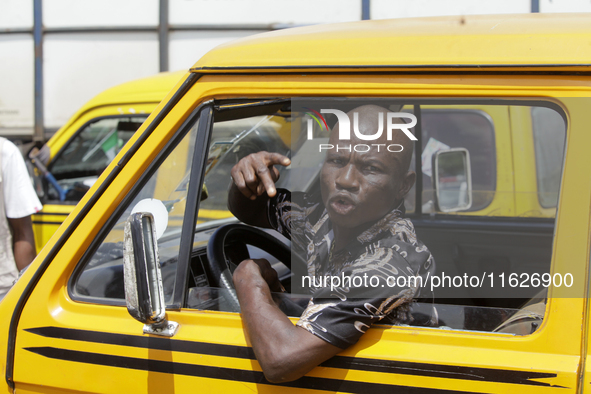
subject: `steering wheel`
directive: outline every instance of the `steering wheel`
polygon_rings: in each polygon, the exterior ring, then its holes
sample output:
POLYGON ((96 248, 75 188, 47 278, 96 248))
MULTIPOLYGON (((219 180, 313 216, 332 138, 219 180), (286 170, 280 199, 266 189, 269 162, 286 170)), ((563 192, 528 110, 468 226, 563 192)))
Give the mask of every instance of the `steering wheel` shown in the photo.
MULTIPOLYGON (((258 228, 253 227, 237 223, 222 226, 216 230, 209 240, 207 248, 207 271, 209 275, 211 286, 218 287, 230 290, 234 290, 232 274, 237 264, 246 259, 250 258, 246 249, 246 245, 254 246, 272 255, 282 262, 291 270, 291 247, 277 238, 258 228), (228 258, 227 248, 231 244, 233 253, 232 259, 228 258)), ((239 303, 234 291, 230 291, 231 296, 229 301, 233 307, 238 307, 239 303)))

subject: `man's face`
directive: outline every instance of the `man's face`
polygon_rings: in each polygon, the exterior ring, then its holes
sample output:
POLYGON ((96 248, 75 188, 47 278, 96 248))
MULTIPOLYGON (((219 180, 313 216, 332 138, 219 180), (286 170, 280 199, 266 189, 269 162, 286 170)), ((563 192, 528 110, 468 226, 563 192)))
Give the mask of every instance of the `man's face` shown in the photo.
MULTIPOLYGON (((399 204, 414 182, 414 173, 407 173, 404 164, 403 153, 390 152, 382 145, 379 150, 373 146, 366 152, 355 152, 352 147, 350 152, 345 147, 369 143, 356 138, 353 134, 350 141, 338 141, 338 126, 334 127, 329 141, 335 148, 328 150, 326 159, 321 170, 321 187, 322 199, 333 225, 343 228, 353 229, 359 227, 369 227, 388 213, 399 204)), ((387 141, 385 137, 370 143, 387 145, 400 142, 394 141, 387 141)))

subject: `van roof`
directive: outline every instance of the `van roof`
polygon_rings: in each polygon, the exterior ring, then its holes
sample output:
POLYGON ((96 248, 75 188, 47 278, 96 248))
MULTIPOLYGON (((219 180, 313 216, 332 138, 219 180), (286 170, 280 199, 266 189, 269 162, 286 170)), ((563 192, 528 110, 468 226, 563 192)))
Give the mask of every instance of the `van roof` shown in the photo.
POLYGON ((168 92, 172 90, 179 81, 187 72, 183 70, 175 72, 164 72, 148 77, 120 84, 105 90, 95 96, 81 107, 51 138, 48 142, 48 145, 57 144, 58 139, 63 137, 70 138, 68 128, 80 118, 84 113, 95 108, 104 106, 149 103, 159 103, 164 99, 168 92))
POLYGON ((175 72, 164 72, 148 77, 123 83, 105 90, 98 94, 85 104, 81 109, 82 112, 90 108, 107 105, 134 103, 147 103, 152 102, 159 103, 176 84, 187 71, 177 71, 175 72))
POLYGON ((478 71, 496 71, 512 69, 542 71, 591 71, 591 13, 583 14, 534 14, 462 16, 365 21, 311 26, 281 30, 251 36, 218 46, 200 59, 191 70, 202 73, 235 72, 292 72, 298 70, 341 71, 396 70, 408 71, 419 70, 441 70, 458 69, 478 71))

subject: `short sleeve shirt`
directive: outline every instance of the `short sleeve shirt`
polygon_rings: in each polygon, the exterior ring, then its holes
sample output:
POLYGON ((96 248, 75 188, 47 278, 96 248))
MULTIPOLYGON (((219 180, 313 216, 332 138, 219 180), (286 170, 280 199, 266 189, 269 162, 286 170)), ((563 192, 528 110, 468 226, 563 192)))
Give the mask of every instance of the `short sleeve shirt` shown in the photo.
POLYGON ((408 324, 412 322, 411 303, 418 298, 433 297, 426 285, 428 277, 435 271, 435 262, 429 250, 417 238, 411 220, 404 218, 402 209, 395 209, 362 233, 357 236, 356 240, 337 253, 331 253, 333 234, 329 216, 322 204, 311 199, 308 195, 279 189, 275 197, 270 199, 268 209, 269 221, 273 227, 292 241, 292 248, 299 250, 306 263, 312 297, 297 323, 301 327, 328 342, 343 349, 355 344, 373 323, 408 324), (339 277, 344 281, 338 286, 331 286, 325 278, 339 277))
POLYGON ((4 194, 4 200, 6 215, 9 218, 22 218, 33 214, 41 210, 42 206, 33 187, 22 155, 17 147, 10 141, 4 140, 2 147, 1 169, 2 191, 4 194))

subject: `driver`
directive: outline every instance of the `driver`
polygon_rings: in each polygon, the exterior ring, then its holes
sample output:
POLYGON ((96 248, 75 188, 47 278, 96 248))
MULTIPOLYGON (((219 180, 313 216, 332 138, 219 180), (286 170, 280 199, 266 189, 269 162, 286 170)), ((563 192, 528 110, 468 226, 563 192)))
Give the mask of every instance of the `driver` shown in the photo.
MULTIPOLYGON (((275 303, 271 293, 283 290, 275 271, 265 259, 245 260, 235 270, 233 278, 247 332, 253 349, 267 379, 272 382, 284 382, 297 379, 321 363, 357 342, 372 324, 379 321, 405 325, 412 321, 410 307, 413 300, 424 295, 417 282, 396 280, 419 276, 424 279, 434 271, 434 261, 430 252, 416 237, 412 223, 404 217, 404 197, 415 183, 415 173, 409 170, 413 146, 411 141, 401 132, 394 132, 393 141, 386 140, 386 132, 372 144, 400 144, 404 149, 397 153, 375 148, 363 153, 346 147, 366 143, 352 133, 351 140, 338 141, 338 123, 330 134, 329 144, 336 148, 329 149, 320 173, 321 201, 313 201, 312 197, 275 188, 279 173, 275 165, 288 166, 291 159, 277 153, 260 152, 244 157, 231 170, 233 182, 229 190, 228 206, 231 212, 243 222, 260 227, 273 228, 292 240, 292 246, 304 251, 309 276, 319 279, 336 275, 375 277, 388 291, 382 294, 356 289, 355 298, 351 297, 350 283, 335 289, 312 282, 312 298, 295 326, 275 303), (408 285, 392 287, 394 283, 408 285)), ((355 111, 359 117, 359 132, 365 135, 377 134, 379 116, 385 117, 387 109, 373 105, 364 105, 347 113, 353 125, 355 111)))

